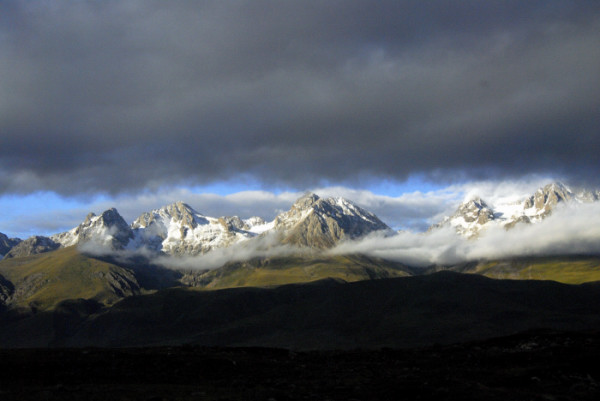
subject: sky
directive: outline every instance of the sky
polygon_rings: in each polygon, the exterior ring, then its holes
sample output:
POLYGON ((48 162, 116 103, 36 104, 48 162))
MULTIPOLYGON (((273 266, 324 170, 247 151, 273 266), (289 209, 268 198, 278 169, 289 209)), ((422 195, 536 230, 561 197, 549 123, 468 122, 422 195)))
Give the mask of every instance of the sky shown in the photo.
POLYGON ((275 1, 135 1, 20 1, 2 0, 0 8, 0 232, 19 237, 58 232, 78 225, 89 211, 99 212, 114 205, 129 222, 142 212, 182 199, 203 214, 274 217, 307 190, 346 197, 369 209, 394 228, 421 231, 476 189, 495 197, 501 187, 527 192, 555 178, 577 185, 600 186, 600 4, 597 0, 461 1, 275 1))

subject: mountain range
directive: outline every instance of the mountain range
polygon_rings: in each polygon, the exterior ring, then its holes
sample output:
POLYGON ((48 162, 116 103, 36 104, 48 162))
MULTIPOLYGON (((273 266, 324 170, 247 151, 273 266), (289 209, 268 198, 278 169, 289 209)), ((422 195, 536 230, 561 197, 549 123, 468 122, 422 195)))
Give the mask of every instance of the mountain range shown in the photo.
MULTIPOLYGON (((516 257, 499 260, 475 260, 449 265, 419 267, 358 252, 332 253, 331 249, 348 240, 350 244, 375 234, 377 240, 402 237, 372 213, 343 198, 323 198, 309 192, 296 201, 289 210, 268 221, 258 217, 243 219, 235 216, 215 218, 201 214, 181 201, 144 213, 129 225, 113 207, 97 216, 91 212, 76 228, 47 237, 33 236, 25 240, 0 235, 3 257, 0 263, 0 344, 11 346, 34 346, 56 344, 131 344, 140 328, 123 329, 128 319, 148 331, 147 343, 171 341, 215 344, 292 345, 313 343, 292 336, 296 323, 289 321, 303 315, 309 323, 309 308, 328 304, 331 310, 323 313, 314 329, 321 336, 331 336, 326 319, 340 320, 335 311, 352 309, 352 301, 361 302, 381 291, 387 294, 381 302, 397 304, 396 295, 420 280, 401 281, 405 279, 428 276, 425 292, 414 299, 425 314, 432 313, 441 318, 457 299, 472 299, 464 294, 454 292, 473 283, 487 284, 457 277, 477 275, 500 279, 552 280, 564 283, 577 284, 600 281, 600 257, 596 254, 543 257, 516 257), (439 291, 439 282, 458 282, 449 299, 430 309, 431 291, 439 291), (206 325, 203 335, 195 329, 169 330, 172 317, 185 326, 188 318, 206 325), (271 320, 286 330, 285 340, 272 338, 265 331, 271 320), (260 319, 260 338, 239 336, 256 322, 252 319, 260 319), (343 287, 342 283, 379 281, 367 293, 364 286, 343 287), (346 292, 343 303, 331 297, 334 292, 346 292), (299 297, 307 297, 302 311, 295 310, 299 297), (60 329, 55 325, 67 318, 68 325, 60 329), (456 276, 438 276, 451 270, 456 276), (113 338, 96 338, 106 332, 113 338), (263 288, 257 293, 249 288, 263 288)), ((505 228, 508 236, 517 225, 535 225, 550 217, 560 205, 596 202, 600 197, 597 191, 573 191, 563 184, 553 183, 516 202, 491 204, 478 197, 470 198, 422 236, 450 229, 476 246, 478 237, 493 227, 505 228)), ((514 309, 529 316, 529 322, 551 322, 556 309, 539 306, 533 312, 525 301, 514 309), (539 312, 549 319, 534 316, 539 312)), ((399 344, 388 337, 382 325, 365 344, 399 344), (378 335, 388 339, 377 343, 378 335)), ((376 305, 370 304, 356 318, 355 326, 379 324, 369 318, 376 305)), ((560 328, 570 328, 569 308, 561 315, 560 328)), ((600 297, 593 285, 581 290, 588 297, 600 297)), ((540 284, 539 291, 570 291, 540 284)), ((399 315, 393 325, 410 331, 399 315)), ((495 307, 499 317, 507 300, 503 298, 495 307)), ((502 288, 510 299, 513 283, 502 288)), ((466 312, 472 308, 470 300, 460 305, 466 312)), ((487 332, 486 336, 498 329, 495 322, 487 332)), ((313 329, 308 326, 297 332, 307 334, 313 329)), ((531 296, 523 286, 523 301, 531 296)), ((451 328, 455 323, 444 320, 441 324, 451 328)), ((510 315, 498 319, 505 326, 510 315)), ((463 338, 446 334, 441 337, 449 339, 463 338)), ((577 319, 577 330, 586 325, 577 319)), ((359 345, 353 340, 343 346, 359 345)), ((333 346, 339 340, 328 339, 333 346)), ((414 335, 423 336, 419 328, 414 335)))
POLYGON ((453 215, 447 217, 434 227, 450 226, 455 228, 458 233, 467 237, 474 237, 489 227, 498 226, 509 229, 520 223, 528 224, 537 223, 551 215, 554 209, 560 204, 597 202, 600 198, 600 191, 595 191, 584 189, 575 192, 562 183, 552 183, 538 189, 534 194, 523 199, 500 202, 494 205, 489 204, 479 197, 474 197, 461 204, 453 215))
POLYGON ((259 217, 243 219, 236 216, 212 217, 201 214, 185 203, 177 202, 142 214, 132 224, 128 225, 114 207, 98 215, 90 213, 81 224, 68 231, 47 237, 35 236, 25 240, 9 239, 3 234, 2 241, 4 258, 26 256, 76 245, 86 244, 108 250, 144 250, 167 255, 192 256, 258 239, 271 238, 270 242, 295 246, 300 248, 321 249, 329 248, 346 239, 355 239, 380 230, 393 231, 373 214, 342 198, 322 198, 310 193, 297 200, 288 211, 280 214, 274 220, 267 222, 259 217))
MULTIPOLYGON (((81 258, 95 258, 109 264, 112 279, 96 288, 109 288, 106 302, 113 302, 119 293, 132 294, 145 287, 135 278, 144 275, 143 281, 155 281, 151 288, 160 288, 173 284, 214 289, 244 286, 277 285, 298 282, 307 282, 330 277, 346 281, 405 276, 446 269, 504 278, 550 278, 565 282, 581 282, 596 278, 596 260, 594 255, 587 255, 583 261, 574 261, 573 257, 553 258, 550 262, 542 258, 528 258, 529 262, 510 260, 475 260, 450 266, 430 266, 424 269, 355 252, 335 254, 325 252, 348 240, 359 240, 375 232, 388 238, 398 235, 374 214, 343 198, 323 198, 309 192, 296 201, 288 211, 281 213, 269 222, 257 216, 243 219, 236 216, 212 217, 201 214, 185 203, 177 202, 142 214, 129 225, 114 207, 98 215, 89 213, 82 223, 70 230, 47 237, 33 236, 25 240, 0 235, 0 249, 4 258, 0 263, 0 291, 5 303, 22 304, 38 300, 29 296, 56 278, 51 274, 36 270, 52 259, 54 266, 65 265, 81 258), (36 274, 25 275, 10 270, 33 263, 36 274), (147 279, 164 267, 170 267, 169 274, 159 273, 160 278, 169 277, 164 283, 156 283, 157 278, 147 279), (578 271, 567 275, 557 268, 563 262, 578 271), (117 284, 116 276, 127 279, 117 284)), ((460 204, 454 213, 429 229, 428 233, 450 227, 459 235, 472 240, 491 227, 502 227, 508 231, 518 225, 536 224, 549 217, 559 205, 596 202, 600 197, 600 192, 587 190, 573 191, 562 183, 550 183, 524 199, 489 204, 479 197, 473 197, 460 204)))
MULTIPOLYGON (((175 256, 195 256, 238 245, 254 246, 256 242, 268 238, 271 245, 289 245, 302 249, 320 250, 330 248, 345 240, 359 239, 379 230, 390 237, 396 233, 374 214, 343 198, 321 198, 310 192, 296 201, 289 210, 280 214, 273 221, 266 221, 259 216, 242 219, 237 216, 212 217, 201 214, 185 203, 177 202, 142 214, 129 225, 114 207, 97 216, 91 212, 81 224, 68 231, 47 237, 33 236, 23 241, 0 233, 0 256, 7 258, 26 256, 75 245, 88 244, 106 250, 150 251, 154 253, 175 256)), ((581 190, 573 191, 562 183, 551 183, 539 189, 532 195, 523 199, 491 205, 479 197, 474 197, 461 204, 454 213, 431 227, 429 231, 452 226, 458 234, 472 239, 490 227, 498 226, 510 229, 519 224, 535 224, 548 217, 559 204, 596 202, 600 197, 600 191, 581 190)))

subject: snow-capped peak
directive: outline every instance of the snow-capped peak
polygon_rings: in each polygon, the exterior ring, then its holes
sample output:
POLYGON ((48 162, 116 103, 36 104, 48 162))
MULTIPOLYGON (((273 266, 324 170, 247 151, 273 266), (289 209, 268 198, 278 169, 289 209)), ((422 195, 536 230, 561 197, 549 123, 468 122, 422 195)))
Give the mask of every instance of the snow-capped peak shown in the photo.
POLYGON ((570 189, 561 183, 551 183, 537 190, 536 193, 527 199, 524 204, 524 209, 530 209, 525 213, 530 216, 543 217, 551 212, 551 211, 559 202, 568 202, 572 200, 576 197, 570 190, 570 189))
POLYGON ((373 214, 363 209, 351 202, 343 198, 321 198, 312 193, 308 193, 296 201, 289 211, 283 213, 276 217, 273 228, 283 234, 285 238, 284 242, 290 242, 301 246, 318 247, 327 247, 332 246, 342 239, 356 238, 377 230, 391 230, 373 214))
POLYGON ((135 239, 131 244, 132 248, 143 246, 153 250, 173 254, 198 254, 207 252, 213 249, 227 246, 253 237, 258 234, 251 229, 255 225, 264 224, 264 221, 255 219, 248 222, 242 220, 236 216, 216 218, 202 215, 184 202, 177 202, 143 214, 132 223, 135 239))
POLYGON ((479 230, 479 228, 494 220, 495 216, 493 211, 484 200, 479 197, 474 197, 469 200, 461 204, 453 215, 445 219, 440 225, 449 225, 455 228, 457 232, 468 237, 474 236, 479 230))
POLYGON ((110 208, 98 216, 93 213, 89 213, 80 225, 66 232, 54 235, 49 238, 64 247, 87 242, 91 242, 114 249, 120 249, 126 246, 129 241, 133 236, 132 232, 129 226, 115 208, 110 208))
POLYGON ((576 194, 567 186, 559 182, 554 182, 538 189, 534 194, 519 201, 499 202, 493 206, 488 204, 480 198, 472 198, 459 206, 453 215, 444 219, 438 226, 450 225, 455 228, 457 232, 467 237, 474 237, 482 230, 493 225, 499 225, 508 229, 519 223, 536 223, 549 216, 558 204, 574 202, 582 203, 595 201, 600 198, 599 192, 583 191, 576 194))
POLYGON ((151 227, 154 224, 160 224, 166 220, 172 221, 176 223, 180 223, 183 227, 187 227, 192 229, 196 228, 199 224, 206 224, 207 222, 206 218, 197 212, 186 203, 179 201, 142 214, 132 224, 132 229, 151 227))

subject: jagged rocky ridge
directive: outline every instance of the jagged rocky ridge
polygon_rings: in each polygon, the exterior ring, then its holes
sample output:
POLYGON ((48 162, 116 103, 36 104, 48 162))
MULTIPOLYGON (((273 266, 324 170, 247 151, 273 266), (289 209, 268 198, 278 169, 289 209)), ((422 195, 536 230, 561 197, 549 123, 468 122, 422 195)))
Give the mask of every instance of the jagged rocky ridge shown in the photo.
POLYGON ((26 256, 42 253, 54 250, 59 248, 60 244, 56 243, 51 239, 47 237, 41 236, 33 236, 25 240, 21 241, 11 248, 4 256, 6 259, 10 258, 26 256))
POLYGON ((144 247, 155 251, 179 255, 185 254, 192 255, 204 253, 216 248, 226 247, 235 243, 252 238, 269 228, 263 220, 257 217, 243 220, 236 216, 215 218, 203 215, 199 213, 183 202, 175 203, 143 214, 131 224, 133 240, 127 245, 131 249, 144 247))
POLYGON ((78 226, 69 231, 51 236, 52 240, 64 247, 70 246, 85 242, 114 249, 123 249, 133 237, 132 230, 115 208, 112 208, 97 216, 93 213, 88 214, 83 222, 78 226))
POLYGON ((461 204, 453 215, 447 217, 440 223, 431 228, 433 229, 446 226, 451 226, 460 234, 469 238, 474 238, 484 230, 495 225, 510 229, 519 224, 527 224, 536 223, 548 217, 558 205, 572 203, 586 203, 598 201, 600 197, 600 191, 593 191, 585 190, 575 191, 561 183, 551 183, 539 189, 532 195, 524 199, 514 202, 491 205, 479 197, 475 197, 461 204))
POLYGON ((0 259, 10 251, 12 247, 13 247, 18 244, 22 240, 18 238, 10 238, 4 234, 0 232, 0 259))
MULTIPOLYGON (((376 231, 384 231, 390 235, 395 234, 388 226, 373 214, 342 198, 321 198, 310 192, 296 201, 290 209, 268 222, 259 217, 244 219, 234 216, 216 218, 201 214, 185 203, 178 202, 144 213, 129 226, 114 207, 97 216, 91 212, 80 225, 66 232, 54 235, 49 238, 36 236, 23 241, 0 234, 0 249, 5 257, 25 256, 83 243, 107 249, 136 251, 142 249, 166 255, 197 255, 243 243, 252 244, 252 240, 271 236, 272 243, 292 245, 300 248, 321 249, 332 248, 342 240, 359 238, 376 231)), ((527 224, 539 222, 550 215, 558 204, 594 202, 600 199, 600 191, 574 191, 560 183, 553 183, 541 188, 532 195, 517 202, 491 205, 479 197, 475 197, 460 205, 455 213, 430 229, 449 226, 465 237, 474 238, 484 229, 496 225, 509 229, 518 224, 527 224)))
POLYGON ((342 198, 331 198, 323 199, 314 194, 308 194, 296 201, 289 211, 281 214, 275 220, 272 228, 283 235, 282 242, 302 247, 323 248, 331 248, 340 241, 346 239, 356 239, 375 231, 385 230, 390 231, 389 227, 373 214, 342 198))
MULTIPOLYGON (((321 198, 313 194, 307 194, 295 202, 290 209, 269 222, 256 217, 244 219, 235 216, 215 218, 200 214, 185 203, 179 202, 144 213, 129 226, 115 209, 110 209, 98 216, 90 213, 83 222, 71 230, 49 237, 34 236, 23 241, 16 240, 0 265, 0 304, 31 308, 51 308, 56 297, 94 297, 107 305, 126 296, 175 285, 196 286, 207 288, 277 285, 295 282, 306 282, 325 277, 333 277, 347 281, 403 276, 426 273, 428 269, 417 272, 409 266, 360 254, 340 255, 319 252, 347 239, 357 239, 374 232, 395 233, 373 214, 342 198, 321 198), (221 252, 214 252, 217 263, 196 260, 183 258, 159 259, 145 256, 180 255, 197 255, 233 246, 222 253, 227 257, 219 259, 221 252), (53 251, 47 255, 26 259, 16 258, 53 251), (65 284, 70 289, 67 295, 62 294, 65 284), (248 249, 259 252, 243 252, 248 249)), ((444 220, 440 226, 450 226, 466 237, 475 237, 481 230, 497 225, 508 228, 518 224, 534 224, 549 216, 558 205, 576 202, 593 202, 599 199, 598 192, 575 192, 560 184, 551 184, 517 203, 493 205, 478 197, 462 204, 454 215, 444 220)), ((489 265, 456 267, 484 274, 512 272, 519 275, 522 269, 519 263, 513 266, 510 261, 490 272, 481 272, 489 265)), ((587 280, 597 278, 592 273, 587 280)))
POLYGON ((314 194, 310 193, 297 200, 290 210, 279 215, 273 221, 267 222, 258 216, 243 220, 236 216, 212 217, 201 214, 183 202, 178 202, 142 214, 131 225, 127 224, 116 209, 112 208, 97 216, 91 212, 80 225, 66 232, 53 235, 49 238, 37 236, 30 238, 12 252, 7 252, 11 257, 29 255, 79 244, 86 244, 103 249, 136 251, 142 249, 169 255, 196 255, 252 240, 260 237, 273 236, 273 242, 292 245, 303 248, 320 249, 333 247, 341 240, 359 238, 374 231, 385 230, 391 232, 390 228, 373 214, 342 198, 321 198, 314 194))

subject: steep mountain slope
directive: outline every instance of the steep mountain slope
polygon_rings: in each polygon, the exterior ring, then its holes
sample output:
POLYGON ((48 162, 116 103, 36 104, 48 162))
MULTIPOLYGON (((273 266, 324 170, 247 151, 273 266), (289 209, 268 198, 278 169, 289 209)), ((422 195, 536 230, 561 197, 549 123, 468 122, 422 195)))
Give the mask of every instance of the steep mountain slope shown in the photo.
MULTIPOLYGON (((531 219, 538 219, 543 218, 549 215, 557 204, 562 202, 579 201, 579 197, 563 184, 559 183, 551 183, 542 188, 538 189, 535 194, 528 198, 524 203, 523 207, 525 215, 531 219)), ((593 198, 590 200, 597 200, 597 198, 593 198)))
MULTIPOLYGON (((141 260, 141 267, 136 268, 136 253, 115 253, 113 258, 104 252, 105 259, 91 258, 70 250, 79 260, 66 260, 61 268, 74 268, 84 263, 105 263, 127 272, 127 279, 134 284, 129 292, 125 291, 123 295, 138 293, 144 288, 160 288, 169 285, 186 285, 210 289, 246 286, 264 286, 313 281, 328 278, 352 281, 404 276, 413 274, 409 268, 400 264, 358 255, 329 257, 321 256, 320 250, 331 247, 341 240, 357 238, 376 230, 390 230, 376 216, 341 198, 322 199, 312 193, 297 200, 290 210, 268 223, 257 217, 244 220, 234 217, 213 218, 199 214, 186 204, 178 202, 142 215, 129 228, 115 209, 111 209, 98 216, 91 214, 77 227, 67 232, 48 238, 31 238, 11 255, 15 260, 14 265, 21 264, 21 276, 16 276, 14 271, 6 270, 5 277, 14 288, 5 285, 7 303, 16 306, 38 301, 38 308, 53 307, 57 300, 92 297, 100 283, 63 281, 61 294, 54 294, 52 299, 39 302, 33 294, 51 291, 48 280, 56 280, 50 258, 63 259, 64 250, 46 253, 47 259, 31 259, 26 256, 36 252, 50 251, 52 246, 80 246, 84 244, 117 250, 135 251, 141 247, 174 257, 202 254, 219 248, 241 244, 240 250, 248 251, 257 246, 268 246, 287 245, 300 251, 286 256, 256 258, 245 261, 228 263, 215 270, 166 274, 164 269, 148 267, 148 260, 141 260), (50 268, 41 272, 44 263, 50 268), (32 269, 40 275, 30 275, 32 269), (183 276, 178 283, 178 275, 183 276)), ((77 273, 87 275, 87 271, 81 270, 77 273)))
POLYGON ((8 252, 9 252, 12 247, 18 244, 21 240, 22 239, 16 238, 10 238, 4 234, 0 232, 0 259, 8 252))
POLYGON ((274 221, 273 230, 277 231, 282 237, 282 242, 299 246, 319 249, 332 247, 341 240, 358 238, 374 231, 385 230, 392 231, 389 227, 373 214, 342 198, 331 198, 323 199, 314 194, 310 193, 297 200, 288 212, 280 214, 274 221))
POLYGON ((52 309, 60 302, 69 299, 92 299, 104 304, 111 304, 124 297, 141 293, 141 288, 135 276, 131 270, 109 263, 82 255, 74 246, 33 256, 5 259, 0 262, 0 276, 4 283, 4 303, 13 307, 30 307, 36 310, 52 309))
POLYGON ((111 208, 98 216, 93 213, 88 214, 83 222, 78 226, 69 231, 54 235, 50 237, 54 242, 58 243, 63 247, 67 247, 82 243, 91 243, 99 247, 118 250, 124 248, 133 237, 133 232, 129 226, 115 208, 111 208))
POLYGON ((475 198, 460 205, 456 212, 449 218, 440 225, 449 224, 454 227, 459 234, 469 237, 471 237, 477 234, 481 228, 496 220, 493 210, 489 207, 487 203, 480 198, 475 198))
POLYGON ((518 224, 536 223, 548 217, 557 206, 561 204, 594 202, 600 200, 600 191, 591 191, 587 190, 575 191, 560 183, 552 183, 538 189, 532 196, 517 201, 503 202, 493 205, 487 203, 479 197, 471 199, 460 205, 453 215, 445 218, 442 222, 433 227, 449 226, 454 227, 457 233, 469 238, 475 237, 484 229, 496 225, 509 229, 518 224))
POLYGON ((131 224, 135 239, 130 243, 129 248, 146 247, 155 251, 159 251, 173 255, 195 255, 205 253, 211 250, 228 246, 258 235, 265 223, 262 219, 256 217, 241 221, 237 216, 216 218, 205 216, 197 212, 188 205, 182 202, 178 202, 143 214, 131 224))
POLYGON ((130 250, 141 246, 173 255, 192 255, 203 254, 218 248, 224 248, 262 235, 275 235, 279 243, 318 249, 331 247, 341 240, 348 238, 356 238, 376 230, 390 229, 374 215, 341 198, 322 199, 313 194, 308 194, 295 202, 289 211, 278 215, 273 222, 266 222, 258 216, 243 220, 236 216, 215 218, 200 214, 182 201, 142 214, 132 225, 134 239, 129 245, 130 250))
POLYGON ((9 252, 6 253, 5 257, 6 259, 10 258, 28 256, 51 251, 56 249, 60 247, 60 244, 56 243, 51 239, 47 237, 41 236, 33 236, 29 238, 20 242, 11 248, 9 252))
POLYGON ((241 262, 231 262, 220 268, 207 271, 186 271, 181 280, 185 285, 207 289, 217 289, 239 287, 257 287, 312 282, 328 278, 341 280, 346 282, 408 276, 415 274, 415 270, 399 263, 358 255, 348 255, 329 257, 316 255, 312 256, 297 256, 269 258, 258 258, 241 262))

